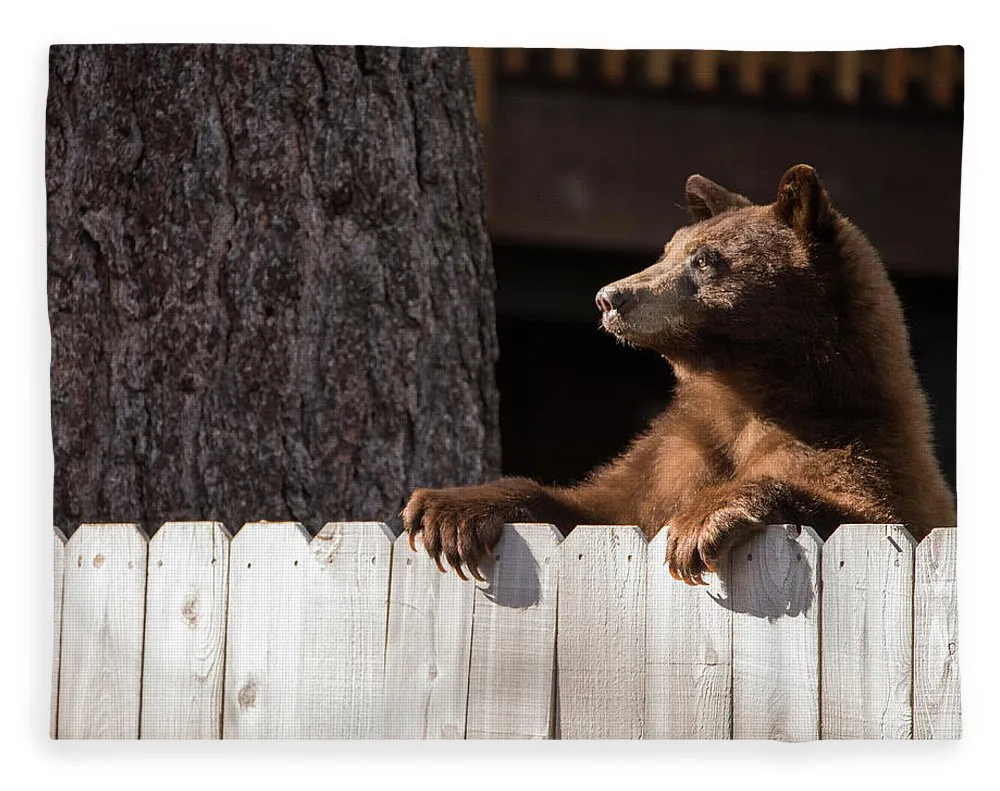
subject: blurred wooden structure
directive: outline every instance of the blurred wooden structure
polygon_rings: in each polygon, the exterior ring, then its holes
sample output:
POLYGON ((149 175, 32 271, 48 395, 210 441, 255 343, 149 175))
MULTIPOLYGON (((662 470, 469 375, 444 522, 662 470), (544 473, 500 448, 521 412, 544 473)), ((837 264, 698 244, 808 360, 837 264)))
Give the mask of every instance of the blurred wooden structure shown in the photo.
MULTIPOLYGON (((960 107, 964 77, 962 47, 943 46, 926 48, 831 52, 765 52, 706 50, 587 50, 565 49, 472 49, 472 54, 483 85, 512 80, 572 85, 645 88, 649 90, 711 96, 721 94, 750 99, 768 95, 777 98, 820 101, 847 106, 863 104, 900 108, 911 104, 934 112, 949 113, 960 107)), ((490 97, 481 95, 480 112, 485 121, 490 97)))
POLYGON ((838 206, 871 236, 892 271, 916 275, 955 276, 957 265, 962 116, 963 52, 959 46, 855 52, 787 52, 501 49, 471 51, 477 80, 477 108, 487 141, 490 230, 496 242, 638 252, 657 250, 685 218, 679 207, 685 177, 696 170, 760 202, 768 202, 784 168, 802 160, 818 166, 838 206))

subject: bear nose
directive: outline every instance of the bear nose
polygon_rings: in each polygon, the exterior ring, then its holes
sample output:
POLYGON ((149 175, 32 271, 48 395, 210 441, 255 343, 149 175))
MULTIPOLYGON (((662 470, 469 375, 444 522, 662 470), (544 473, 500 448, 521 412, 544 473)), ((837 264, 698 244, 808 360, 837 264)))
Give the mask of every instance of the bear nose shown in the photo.
POLYGON ((606 313, 615 310, 620 310, 626 301, 625 296, 619 289, 612 285, 603 287, 597 294, 595 301, 597 306, 602 313, 606 313))

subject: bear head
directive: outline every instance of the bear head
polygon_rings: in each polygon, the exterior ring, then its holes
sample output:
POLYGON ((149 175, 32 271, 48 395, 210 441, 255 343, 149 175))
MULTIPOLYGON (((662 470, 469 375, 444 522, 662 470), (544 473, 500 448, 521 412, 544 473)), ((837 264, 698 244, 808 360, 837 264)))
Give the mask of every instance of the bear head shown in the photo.
POLYGON ((803 345, 827 345, 836 334, 843 280, 838 274, 837 236, 844 221, 830 206, 828 195, 815 170, 806 164, 791 167, 781 178, 775 203, 759 206, 698 174, 687 180, 686 196, 693 223, 678 230, 666 245, 661 258, 649 268, 603 287, 596 296, 603 328, 626 343, 655 350, 679 368, 728 365, 750 354, 759 366, 760 349, 772 357, 781 349, 800 351, 803 345))

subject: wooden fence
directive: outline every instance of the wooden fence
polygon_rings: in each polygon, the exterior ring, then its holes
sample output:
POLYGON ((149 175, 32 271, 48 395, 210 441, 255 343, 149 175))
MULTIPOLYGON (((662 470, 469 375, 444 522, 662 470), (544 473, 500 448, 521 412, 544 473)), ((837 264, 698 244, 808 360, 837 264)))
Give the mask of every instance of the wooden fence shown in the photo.
POLYGON ((55 634, 51 736, 61 738, 699 738, 714 739, 959 738, 960 718, 955 571, 956 530, 936 530, 918 546, 902 527, 887 525, 844 525, 824 545, 809 528, 772 527, 736 549, 709 587, 689 587, 672 579, 664 563, 666 530, 649 543, 635 527, 582 526, 563 539, 551 525, 507 525, 486 584, 463 583, 379 523, 330 523, 312 541, 300 524, 248 523, 232 540, 220 523, 167 523, 148 541, 135 525, 86 525, 55 545, 55 634))

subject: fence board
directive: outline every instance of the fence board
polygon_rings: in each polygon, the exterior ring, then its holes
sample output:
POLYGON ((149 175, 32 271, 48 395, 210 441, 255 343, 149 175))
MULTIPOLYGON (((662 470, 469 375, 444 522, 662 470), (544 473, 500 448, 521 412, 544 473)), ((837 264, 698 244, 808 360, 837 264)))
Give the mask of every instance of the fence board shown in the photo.
POLYGON ((733 611, 733 739, 777 739, 787 741, 806 741, 820 738, 819 685, 821 539, 810 527, 771 526, 731 552, 728 607, 733 611))
POLYGON ((621 739, 642 737, 645 699, 646 539, 638 527, 588 526, 576 527, 561 545, 557 639, 557 690, 558 706, 557 735, 561 738, 621 739))
MULTIPOLYGON (((731 611, 718 603, 725 593, 719 576, 706 574, 707 587, 690 587, 673 579, 665 562, 668 528, 664 528, 649 545, 647 562, 645 739, 729 739, 732 732, 731 660, 732 630, 731 611)), ((728 575, 728 559, 719 570, 723 579, 728 575)))
POLYGON ((419 547, 416 552, 410 548, 408 537, 405 533, 394 541, 393 549, 385 669, 384 705, 384 738, 416 738, 462 739, 465 735, 475 585, 464 582, 455 574, 442 574, 426 551, 419 547))
POLYGON ((956 581, 957 530, 941 528, 933 531, 917 546, 914 594, 914 739, 958 739, 961 735, 961 707, 958 656, 957 590, 956 581))
POLYGON ((393 534, 385 524, 370 523, 327 523, 310 544, 316 562, 311 565, 304 612, 305 620, 303 652, 305 704, 302 712, 311 738, 364 739, 382 737, 382 695, 385 655, 387 615, 393 534))
POLYGON ((298 687, 301 676, 302 611, 307 563, 312 561, 307 534, 302 526, 294 523, 252 523, 244 526, 232 539, 230 553, 229 599, 227 627, 223 736, 229 738, 301 738, 303 734, 298 687))
POLYGON ((915 540, 901 525, 842 525, 825 544, 822 559, 823 588, 822 601, 822 737, 828 739, 904 739, 912 737, 912 665, 913 585, 915 540))
POLYGON ((149 542, 142 694, 141 737, 145 739, 221 739, 221 721, 229 559, 229 536, 219 522, 174 522, 164 524, 149 542))
POLYGON ((58 707, 58 734, 61 739, 121 739, 138 737, 147 543, 135 524, 101 525, 84 524, 76 531, 67 544, 64 576, 58 707))
POLYGON ((328 523, 310 544, 302 525, 291 523, 256 523, 245 526, 232 541, 224 730, 225 738, 378 738, 382 719, 380 711, 391 544, 388 528, 378 523, 328 523))
POLYGON ((496 563, 487 574, 487 587, 478 586, 475 593, 467 725, 467 739, 550 738, 554 719, 552 715, 557 583, 559 575, 558 532, 552 525, 507 525, 494 552, 496 563))
POLYGON ((58 690, 61 630, 65 548, 66 539, 56 527, 53 538, 53 645, 50 702, 50 738, 55 739, 58 735, 57 723, 58 719, 58 690))

